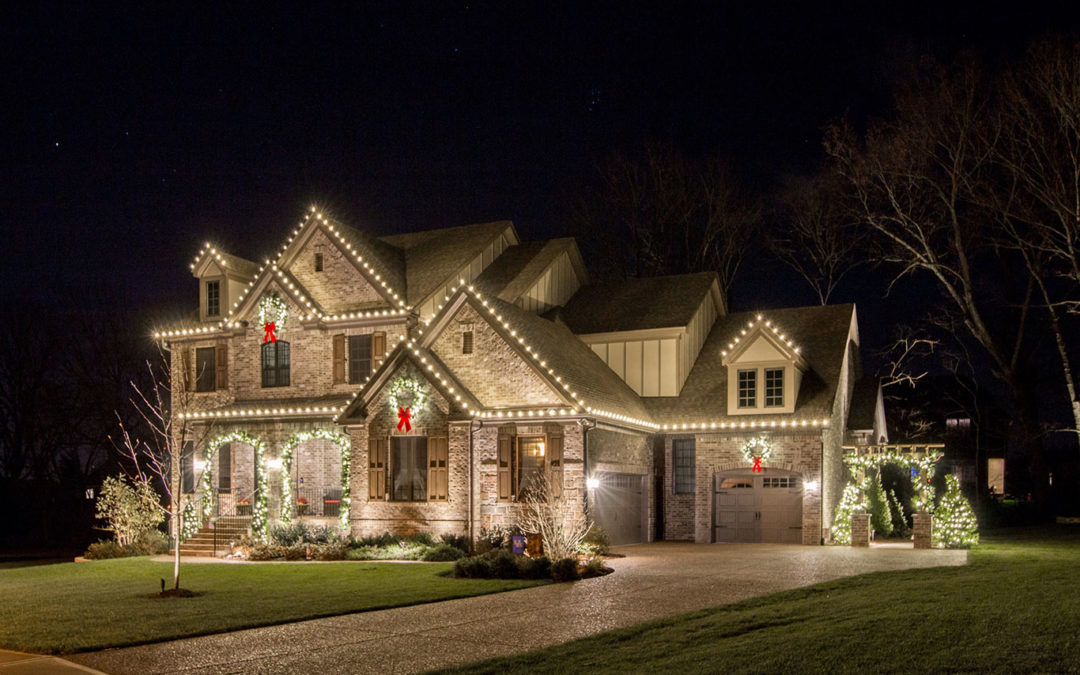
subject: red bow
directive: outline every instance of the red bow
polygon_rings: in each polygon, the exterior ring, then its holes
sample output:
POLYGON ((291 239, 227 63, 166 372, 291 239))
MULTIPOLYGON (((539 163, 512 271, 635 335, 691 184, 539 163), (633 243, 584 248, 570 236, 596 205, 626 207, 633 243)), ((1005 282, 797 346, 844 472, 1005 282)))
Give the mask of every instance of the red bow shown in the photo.
POLYGON ((276 342, 275 332, 276 328, 275 322, 266 322, 264 326, 264 343, 270 342, 271 343, 276 342))
POLYGON ((753 457, 753 461, 752 472, 762 472, 763 470, 761 466, 762 457, 753 457))
POLYGON ((412 415, 409 408, 399 408, 398 412, 399 422, 397 426, 397 431, 402 431, 403 426, 406 433, 411 432, 412 427, 410 421, 412 415))

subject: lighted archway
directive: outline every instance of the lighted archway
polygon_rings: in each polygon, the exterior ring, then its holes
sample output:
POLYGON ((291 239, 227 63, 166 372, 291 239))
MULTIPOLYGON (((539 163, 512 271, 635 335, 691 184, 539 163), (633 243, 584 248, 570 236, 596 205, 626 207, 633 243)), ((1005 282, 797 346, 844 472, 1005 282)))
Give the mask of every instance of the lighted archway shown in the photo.
POLYGON ((267 500, 268 486, 265 460, 266 448, 265 442, 244 431, 238 430, 222 434, 209 441, 206 447, 204 459, 205 463, 199 489, 203 496, 202 511, 202 521, 204 522, 212 516, 213 503, 207 496, 211 494, 213 473, 213 459, 219 448, 226 443, 237 442, 251 446, 254 450, 255 478, 255 492, 252 507, 252 531, 254 536, 260 539, 265 539, 268 513, 267 500))
POLYGON ((350 442, 346 435, 323 429, 317 429, 309 431, 302 431, 292 435, 285 443, 282 450, 282 500, 280 516, 281 523, 289 523, 294 515, 295 502, 292 497, 290 481, 293 459, 296 448, 302 443, 316 439, 326 440, 338 446, 341 454, 341 485, 342 493, 339 514, 339 522, 342 527, 348 527, 351 497, 350 488, 351 477, 350 442))

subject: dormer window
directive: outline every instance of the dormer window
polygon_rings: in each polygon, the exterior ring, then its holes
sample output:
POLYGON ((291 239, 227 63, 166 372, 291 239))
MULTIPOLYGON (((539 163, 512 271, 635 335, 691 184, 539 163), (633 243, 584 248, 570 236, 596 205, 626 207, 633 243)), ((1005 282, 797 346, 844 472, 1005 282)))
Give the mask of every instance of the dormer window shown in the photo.
POLYGON ((218 316, 220 313, 220 281, 206 281, 206 312, 207 316, 218 316))
POLYGON ((764 373, 765 375, 765 407, 782 407, 784 404, 784 368, 767 368, 764 373))
POLYGON ((757 370, 738 370, 738 408, 756 408, 757 370))
POLYGON ((733 336, 727 350, 722 352, 724 366, 728 372, 727 407, 729 415, 780 414, 794 412, 803 373, 809 368, 794 341, 775 324, 759 316, 756 321, 749 322, 733 336))

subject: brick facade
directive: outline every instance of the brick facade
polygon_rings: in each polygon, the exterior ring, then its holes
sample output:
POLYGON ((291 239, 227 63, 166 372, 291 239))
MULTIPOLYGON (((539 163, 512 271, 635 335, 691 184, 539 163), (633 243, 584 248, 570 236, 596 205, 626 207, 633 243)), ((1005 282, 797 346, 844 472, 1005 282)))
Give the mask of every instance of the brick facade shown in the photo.
POLYGON ((390 303, 383 296, 327 236, 321 229, 316 228, 306 246, 288 266, 287 271, 308 290, 324 310, 331 313, 338 313, 380 306, 389 307, 390 303), (322 254, 323 268, 321 272, 315 270, 315 254, 322 254))

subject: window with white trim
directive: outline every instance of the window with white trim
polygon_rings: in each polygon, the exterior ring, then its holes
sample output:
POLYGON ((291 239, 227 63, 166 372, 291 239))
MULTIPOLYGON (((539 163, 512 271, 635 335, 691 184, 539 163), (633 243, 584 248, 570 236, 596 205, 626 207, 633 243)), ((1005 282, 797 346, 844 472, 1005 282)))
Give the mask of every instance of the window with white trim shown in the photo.
POLYGON ((764 370, 765 380, 765 407, 780 407, 784 406, 784 368, 769 368, 764 370))
POLYGON ((750 369, 748 370, 738 370, 738 408, 752 408, 756 407, 757 369, 750 369))

